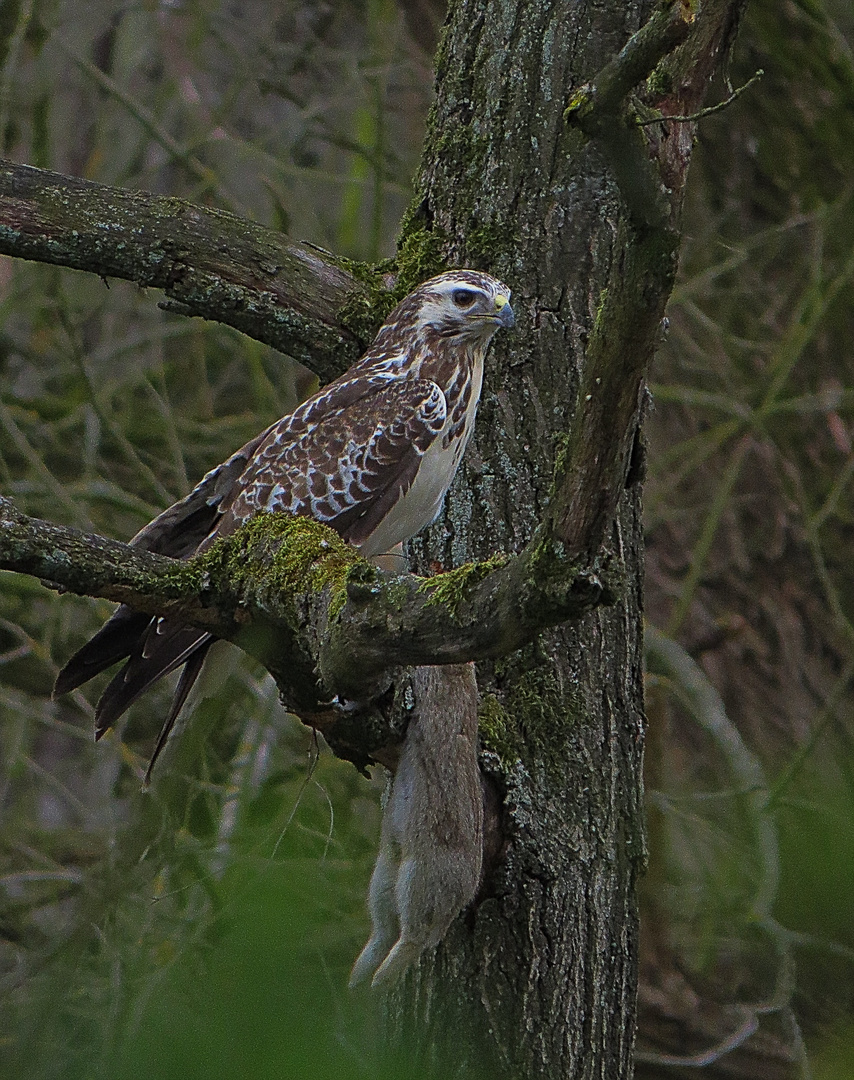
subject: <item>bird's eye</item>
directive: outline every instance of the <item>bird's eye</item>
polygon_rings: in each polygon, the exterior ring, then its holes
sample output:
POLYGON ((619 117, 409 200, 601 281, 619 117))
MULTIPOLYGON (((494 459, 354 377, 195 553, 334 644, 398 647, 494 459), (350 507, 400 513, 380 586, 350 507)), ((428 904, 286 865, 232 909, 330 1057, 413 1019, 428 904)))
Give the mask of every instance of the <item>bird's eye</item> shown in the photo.
POLYGON ((457 289, 452 294, 452 300, 457 307, 464 308, 470 307, 474 302, 477 296, 474 291, 466 289, 457 289))

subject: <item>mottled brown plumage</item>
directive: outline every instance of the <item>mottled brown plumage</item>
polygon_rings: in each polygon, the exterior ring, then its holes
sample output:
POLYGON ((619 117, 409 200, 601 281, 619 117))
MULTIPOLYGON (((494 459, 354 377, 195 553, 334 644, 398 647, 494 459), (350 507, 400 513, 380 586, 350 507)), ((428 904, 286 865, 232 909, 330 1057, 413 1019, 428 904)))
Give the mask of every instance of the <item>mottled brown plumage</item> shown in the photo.
MULTIPOLYGON (((139 531, 132 545, 181 559, 207 549, 216 537, 228 535, 257 512, 283 511, 324 521, 367 557, 378 557, 418 532, 437 517, 471 433, 481 388, 485 352, 494 330, 514 323, 508 289, 488 274, 463 269, 443 274, 419 286, 393 310, 368 352, 350 369, 208 473, 194 490, 139 531)), ((104 627, 67 663, 57 678, 55 694, 67 693, 123 658, 128 660, 109 685, 95 709, 97 738, 155 681, 182 664, 186 665, 152 760, 153 764, 214 640, 205 633, 164 618, 150 618, 122 605, 104 627)))

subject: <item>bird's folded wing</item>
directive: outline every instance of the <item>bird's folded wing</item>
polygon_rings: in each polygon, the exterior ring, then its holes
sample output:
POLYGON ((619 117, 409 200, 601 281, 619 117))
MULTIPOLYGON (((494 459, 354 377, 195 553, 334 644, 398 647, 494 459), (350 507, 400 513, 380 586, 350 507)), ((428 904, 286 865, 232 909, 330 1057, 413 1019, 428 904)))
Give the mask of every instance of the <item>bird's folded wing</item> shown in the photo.
POLYGON ((359 397, 321 415, 315 411, 310 422, 299 425, 297 413, 284 431, 273 427, 241 479, 241 490, 223 516, 219 532, 230 532, 243 520, 262 509, 309 516, 333 526, 339 534, 357 544, 365 540, 413 482, 423 456, 444 426, 447 413, 445 396, 437 384, 427 379, 396 380, 364 386, 359 397))
POLYGON ((188 495, 168 508, 140 530, 129 543, 133 546, 175 558, 185 558, 193 554, 209 534, 216 530, 223 506, 230 503, 239 487, 240 478, 252 461, 258 449, 279 424, 275 424, 248 442, 225 462, 209 471, 188 495))
MULTIPOLYGON (((235 488, 252 457, 271 431, 269 427, 235 453, 225 462, 209 472, 185 498, 174 504, 145 526, 130 542, 131 546, 180 559, 191 556, 203 541, 216 529, 223 500, 233 500, 235 488)), ((122 604, 99 631, 67 661, 57 677, 53 692, 56 697, 76 689, 112 665, 132 655, 139 641, 146 633, 152 617, 134 611, 122 604)))
MULTIPOLYGON (((424 453, 443 428, 447 414, 445 398, 437 384, 429 380, 363 378, 327 394, 325 410, 317 402, 272 426, 206 475, 192 493, 153 520, 131 542, 137 547, 182 559, 207 546, 216 535, 228 535, 257 512, 281 510, 326 522, 357 545, 369 536, 413 482, 424 453)), ((103 693, 96 709, 96 735, 100 736, 151 684, 183 663, 188 663, 158 744, 158 753, 203 663, 211 635, 168 619, 144 616, 123 605, 96 635, 73 656, 58 675, 54 694, 66 693, 122 659, 128 660, 103 693)))

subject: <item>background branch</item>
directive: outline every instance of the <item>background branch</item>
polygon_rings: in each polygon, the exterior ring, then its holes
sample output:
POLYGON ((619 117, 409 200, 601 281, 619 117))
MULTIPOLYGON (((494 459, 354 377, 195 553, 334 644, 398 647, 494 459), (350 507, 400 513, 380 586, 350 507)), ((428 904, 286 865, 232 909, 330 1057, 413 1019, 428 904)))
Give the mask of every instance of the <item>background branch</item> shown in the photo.
POLYGON ((574 94, 564 116, 567 123, 580 129, 604 150, 627 211, 625 223, 621 225, 623 258, 613 264, 607 288, 602 291, 588 348, 576 414, 558 464, 554 498, 549 513, 549 526, 566 545, 569 559, 590 559, 599 548, 613 519, 628 472, 648 367, 661 336, 660 328, 677 269, 679 234, 674 220, 677 211, 640 129, 628 115, 627 94, 686 38, 694 18, 690 6, 679 2, 655 12, 612 61, 574 94))
POLYGON ((89 181, 6 161, 0 165, 0 253, 128 280, 141 286, 164 289, 171 310, 223 322, 297 359, 326 381, 341 373, 360 355, 367 343, 346 326, 346 309, 368 294, 365 286, 329 254, 226 212, 197 206, 182 200, 104 186, 89 181))

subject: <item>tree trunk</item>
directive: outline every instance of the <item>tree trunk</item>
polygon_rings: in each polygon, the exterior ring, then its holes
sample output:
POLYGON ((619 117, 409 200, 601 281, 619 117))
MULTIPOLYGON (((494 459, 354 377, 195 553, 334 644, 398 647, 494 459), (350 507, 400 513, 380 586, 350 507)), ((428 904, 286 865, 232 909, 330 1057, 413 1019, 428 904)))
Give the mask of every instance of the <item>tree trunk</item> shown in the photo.
MULTIPOLYGON (((479 666, 485 765, 491 766, 503 799, 501 826, 504 848, 467 923, 459 922, 435 955, 425 957, 392 1002, 393 1023, 413 1033, 425 1059, 445 1045, 439 1068, 449 1076, 486 1062, 485 1074, 514 1077, 630 1077, 634 1035, 637 946, 636 879, 645 859, 641 771, 644 726, 641 664, 642 548, 639 483, 628 484, 605 545, 629 584, 616 606, 543 636, 537 644, 495 664, 479 666)), ((416 206, 402 237, 401 249, 439 250, 453 264, 487 267, 512 285, 520 330, 491 351, 476 434, 441 523, 412 545, 422 566, 453 565, 524 545, 548 504, 553 462, 575 411, 586 349, 603 295, 625 255, 625 211, 599 149, 564 127, 563 111, 575 91, 615 54, 649 13, 649 4, 611 4, 602 9, 574 3, 495 5, 480 3, 454 5, 437 58, 437 99, 430 119, 416 206)), ((721 4, 709 12, 702 39, 682 60, 679 114, 697 102, 723 42, 739 5, 721 4)), ((678 213, 691 143, 676 132, 660 156, 678 213)))

